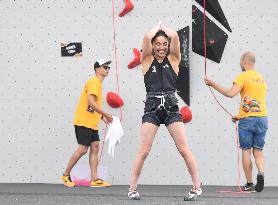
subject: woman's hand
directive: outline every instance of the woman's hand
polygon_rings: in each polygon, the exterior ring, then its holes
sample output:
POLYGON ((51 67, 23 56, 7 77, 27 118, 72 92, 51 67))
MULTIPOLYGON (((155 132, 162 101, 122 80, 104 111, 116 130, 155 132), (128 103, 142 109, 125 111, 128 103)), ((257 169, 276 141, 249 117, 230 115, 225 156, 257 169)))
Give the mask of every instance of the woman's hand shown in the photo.
POLYGON ((161 20, 159 18, 158 24, 157 24, 159 28, 159 30, 163 30, 163 26, 164 27, 161 20))

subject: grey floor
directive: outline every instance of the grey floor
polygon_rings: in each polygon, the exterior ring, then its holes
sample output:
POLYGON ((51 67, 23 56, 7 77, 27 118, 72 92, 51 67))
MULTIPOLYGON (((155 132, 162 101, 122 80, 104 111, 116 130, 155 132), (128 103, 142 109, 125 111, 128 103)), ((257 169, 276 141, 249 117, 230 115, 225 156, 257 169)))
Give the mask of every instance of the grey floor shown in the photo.
POLYGON ((70 205, 89 204, 87 205, 102 204, 114 204, 125 205, 129 204, 136 205, 168 205, 181 204, 216 205, 220 204, 231 205, 265 205, 269 204, 274 205, 278 205, 278 187, 266 187, 263 192, 259 193, 244 194, 219 193, 219 191, 226 190, 238 191, 236 187, 210 186, 203 186, 203 193, 199 200, 194 202, 187 202, 183 201, 184 194, 191 188, 188 186, 163 186, 143 185, 138 187, 140 191, 142 198, 140 201, 132 201, 127 198, 127 194, 128 186, 114 186, 107 188, 97 188, 83 187, 67 188, 62 185, 52 184, 6 184, 2 183, 0 186, 0 205, 31 205, 35 204, 58 205, 70 205))

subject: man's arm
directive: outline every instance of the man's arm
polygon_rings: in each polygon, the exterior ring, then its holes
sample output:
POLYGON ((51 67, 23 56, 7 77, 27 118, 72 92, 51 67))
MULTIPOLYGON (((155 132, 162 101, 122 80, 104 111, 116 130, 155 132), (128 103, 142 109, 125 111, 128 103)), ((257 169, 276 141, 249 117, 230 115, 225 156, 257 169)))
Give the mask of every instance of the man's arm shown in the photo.
POLYGON ((232 87, 230 88, 226 88, 219 85, 213 81, 207 78, 204 79, 204 80, 206 84, 207 85, 212 87, 217 91, 227 97, 234 98, 232 97, 236 96, 241 90, 243 88, 238 85, 234 83, 232 87))
POLYGON ((88 103, 93 109, 95 111, 102 115, 105 119, 104 121, 107 121, 108 123, 113 121, 111 120, 113 119, 111 114, 105 112, 97 103, 97 98, 96 96, 92 94, 88 94, 88 103))

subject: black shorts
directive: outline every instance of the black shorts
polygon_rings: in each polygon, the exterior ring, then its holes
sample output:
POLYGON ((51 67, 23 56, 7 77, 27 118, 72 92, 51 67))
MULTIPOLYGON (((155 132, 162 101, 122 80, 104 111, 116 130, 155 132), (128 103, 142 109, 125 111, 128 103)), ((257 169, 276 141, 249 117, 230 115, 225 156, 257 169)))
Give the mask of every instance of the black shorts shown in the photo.
POLYGON ((99 137, 98 130, 96 130, 89 128, 81 126, 74 125, 75 129, 75 130, 76 137, 78 144, 86 146, 90 146, 91 144, 91 142, 98 141, 100 141, 99 137))
POLYGON ((148 122, 153 124, 159 127, 161 123, 162 124, 166 124, 164 125, 167 126, 175 122, 182 122, 182 118, 180 112, 179 113, 178 100, 174 93, 169 94, 165 95, 165 102, 164 106, 166 106, 162 109, 157 109, 161 101, 159 98, 153 97, 149 97, 147 93, 147 98, 145 103, 144 114, 142 118, 142 123, 148 122))

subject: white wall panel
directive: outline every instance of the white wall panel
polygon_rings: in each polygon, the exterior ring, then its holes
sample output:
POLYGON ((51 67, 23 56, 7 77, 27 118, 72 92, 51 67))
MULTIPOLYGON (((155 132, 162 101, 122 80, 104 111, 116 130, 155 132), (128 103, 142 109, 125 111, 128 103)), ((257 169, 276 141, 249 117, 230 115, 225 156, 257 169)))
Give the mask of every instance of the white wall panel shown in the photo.
MULTIPOLYGON (((112 3, 107 0, 76 1, 32 0, 1 0, 0 5, 0 133, 1 138, 0 149, 0 182, 56 183, 73 151, 77 147, 72 122, 74 112, 84 83, 93 73, 93 62, 100 57, 113 59, 111 74, 104 82, 104 95, 109 91, 117 91, 114 53, 113 48, 112 3), (61 57, 60 45, 63 41, 83 43, 83 57, 75 58, 61 57)), ((143 111, 145 92, 140 67, 128 71, 127 64, 133 58, 131 49, 141 47, 143 35, 160 19, 168 26, 177 30, 189 25, 191 30, 191 11, 192 1, 174 0, 156 0, 144 1, 134 0, 135 9, 123 18, 119 18, 118 14, 123 6, 123 1, 115 1, 116 32, 120 89, 120 93, 124 100, 123 115, 123 125, 125 133, 120 146, 116 148, 116 156, 114 160, 105 153, 101 165, 108 167, 108 180, 116 184, 129 184, 131 170, 136 151, 139 147, 141 118, 143 111)), ((266 78, 268 85, 268 93, 269 129, 265 148, 266 166, 266 184, 273 186, 278 184, 278 179, 274 177, 278 170, 277 153, 278 140, 276 136, 278 132, 277 94, 278 86, 276 78, 277 72, 277 54, 278 46, 277 35, 278 2, 274 0, 261 1, 257 0, 248 1, 240 0, 227 1, 221 0, 220 4, 233 31, 229 36, 220 64, 208 61, 208 73, 214 80, 227 87, 231 86, 233 79, 240 73, 239 60, 241 54, 247 50, 255 50, 257 57, 257 70, 266 78)), ((221 110, 210 94, 203 82, 204 74, 204 58, 190 51, 190 77, 191 107, 193 114, 193 120, 185 126, 189 144, 197 160, 201 178, 204 184, 236 185, 236 143, 234 126, 226 113, 221 110)), ((190 177, 178 152, 165 127, 161 126, 156 137, 151 153, 146 162, 139 183, 146 184, 190 184, 190 177)), ((216 93, 216 95, 228 110, 236 114, 240 98, 228 99, 216 93)), ((110 108, 105 104, 105 108, 113 114, 119 116, 119 110, 110 108)), ((78 163, 83 165, 88 163, 88 155, 78 163)), ((104 125, 101 125, 100 136, 104 135, 104 125)))

